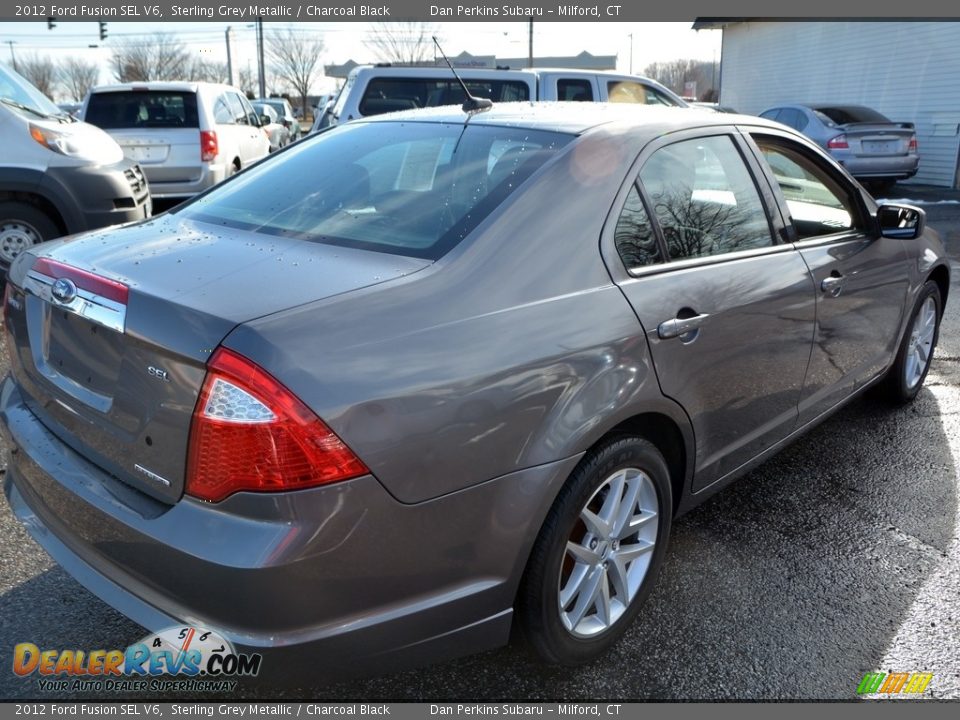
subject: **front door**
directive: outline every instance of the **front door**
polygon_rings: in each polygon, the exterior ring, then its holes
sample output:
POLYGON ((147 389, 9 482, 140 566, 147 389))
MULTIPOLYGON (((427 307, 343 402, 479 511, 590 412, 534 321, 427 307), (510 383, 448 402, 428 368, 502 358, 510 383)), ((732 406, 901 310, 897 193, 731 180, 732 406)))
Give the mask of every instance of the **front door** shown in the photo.
POLYGON ((801 425, 810 421, 842 401, 863 384, 875 378, 893 362, 908 289, 907 255, 902 240, 881 237, 861 200, 858 190, 817 153, 789 138, 773 134, 755 133, 752 137, 780 192, 798 249, 811 272, 817 296, 817 323, 809 370, 799 405, 801 425))

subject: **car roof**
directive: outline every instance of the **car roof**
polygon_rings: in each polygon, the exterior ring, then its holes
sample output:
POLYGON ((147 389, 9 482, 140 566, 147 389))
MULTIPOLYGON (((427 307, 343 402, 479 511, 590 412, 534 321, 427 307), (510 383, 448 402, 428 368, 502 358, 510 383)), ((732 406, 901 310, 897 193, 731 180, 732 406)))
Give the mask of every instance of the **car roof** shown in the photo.
MULTIPOLYGON (((757 117, 739 114, 721 113, 706 109, 614 103, 580 102, 512 102, 495 104, 491 109, 469 116, 470 125, 507 126, 572 134, 581 134, 601 126, 616 127, 622 132, 648 133, 652 136, 659 134, 697 127, 746 124, 783 130, 783 125, 757 117)), ((384 122, 401 120, 405 122, 462 123, 469 117, 457 105, 419 109, 366 117, 352 122, 384 122)))
POLYGON ((234 90, 240 92, 236 88, 225 84, 201 82, 171 81, 146 81, 142 82, 131 82, 97 86, 91 89, 91 93, 105 92, 131 91, 135 89, 160 90, 186 92, 196 92, 201 89, 212 88, 220 90, 234 90))
MULTIPOLYGON (((439 77, 448 78, 455 81, 455 77, 448 67, 439 67, 377 65, 375 66, 359 66, 350 71, 350 75, 381 75, 387 77, 397 76, 415 78, 434 78, 439 77)), ((497 77, 534 79, 534 71, 493 68, 456 68, 456 73, 465 78, 484 77, 482 78, 497 77)))

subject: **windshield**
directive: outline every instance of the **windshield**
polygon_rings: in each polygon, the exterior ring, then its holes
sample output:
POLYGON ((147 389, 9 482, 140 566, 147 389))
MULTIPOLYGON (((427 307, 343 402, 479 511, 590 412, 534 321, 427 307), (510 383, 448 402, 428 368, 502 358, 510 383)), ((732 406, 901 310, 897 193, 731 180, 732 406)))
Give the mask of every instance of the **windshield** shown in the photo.
POLYGON ((5 66, 0 65, 0 98, 26 107, 44 115, 61 116, 65 114, 36 88, 18 74, 5 66))
POLYGON ((571 135, 516 128, 397 121, 346 125, 317 136, 313 141, 285 153, 282 160, 258 165, 224 186, 173 212, 202 221, 311 241, 430 259, 440 258, 478 225, 531 174, 572 139, 571 135))

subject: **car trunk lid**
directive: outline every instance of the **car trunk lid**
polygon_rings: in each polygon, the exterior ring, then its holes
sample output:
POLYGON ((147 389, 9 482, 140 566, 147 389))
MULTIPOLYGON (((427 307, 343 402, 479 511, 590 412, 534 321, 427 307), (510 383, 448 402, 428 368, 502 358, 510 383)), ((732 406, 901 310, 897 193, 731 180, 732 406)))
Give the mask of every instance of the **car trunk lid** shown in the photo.
POLYGON ((868 157, 875 156, 895 156, 908 154, 910 141, 916 135, 913 127, 906 124, 888 123, 851 123, 839 127, 847 139, 850 149, 855 155, 868 157))
POLYGON ((205 363, 219 343, 237 324, 311 301, 399 278, 429 265, 427 261, 237 231, 219 233, 217 227, 168 217, 108 234, 95 233, 44 247, 29 267, 19 262, 12 279, 18 287, 6 310, 13 337, 11 368, 33 411, 62 441, 124 482, 159 500, 174 503, 183 493, 191 417, 205 374, 205 363))

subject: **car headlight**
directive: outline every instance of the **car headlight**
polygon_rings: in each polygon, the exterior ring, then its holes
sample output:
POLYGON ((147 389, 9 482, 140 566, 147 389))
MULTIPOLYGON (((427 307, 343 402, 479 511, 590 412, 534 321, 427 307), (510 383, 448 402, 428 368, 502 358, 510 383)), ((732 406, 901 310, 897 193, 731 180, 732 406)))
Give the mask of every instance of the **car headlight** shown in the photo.
POLYGON ((79 137, 71 132, 65 132, 40 126, 30 123, 30 135, 38 143, 57 153, 82 160, 93 161, 103 160, 103 148, 96 147, 96 143, 91 143, 89 137, 79 137))

